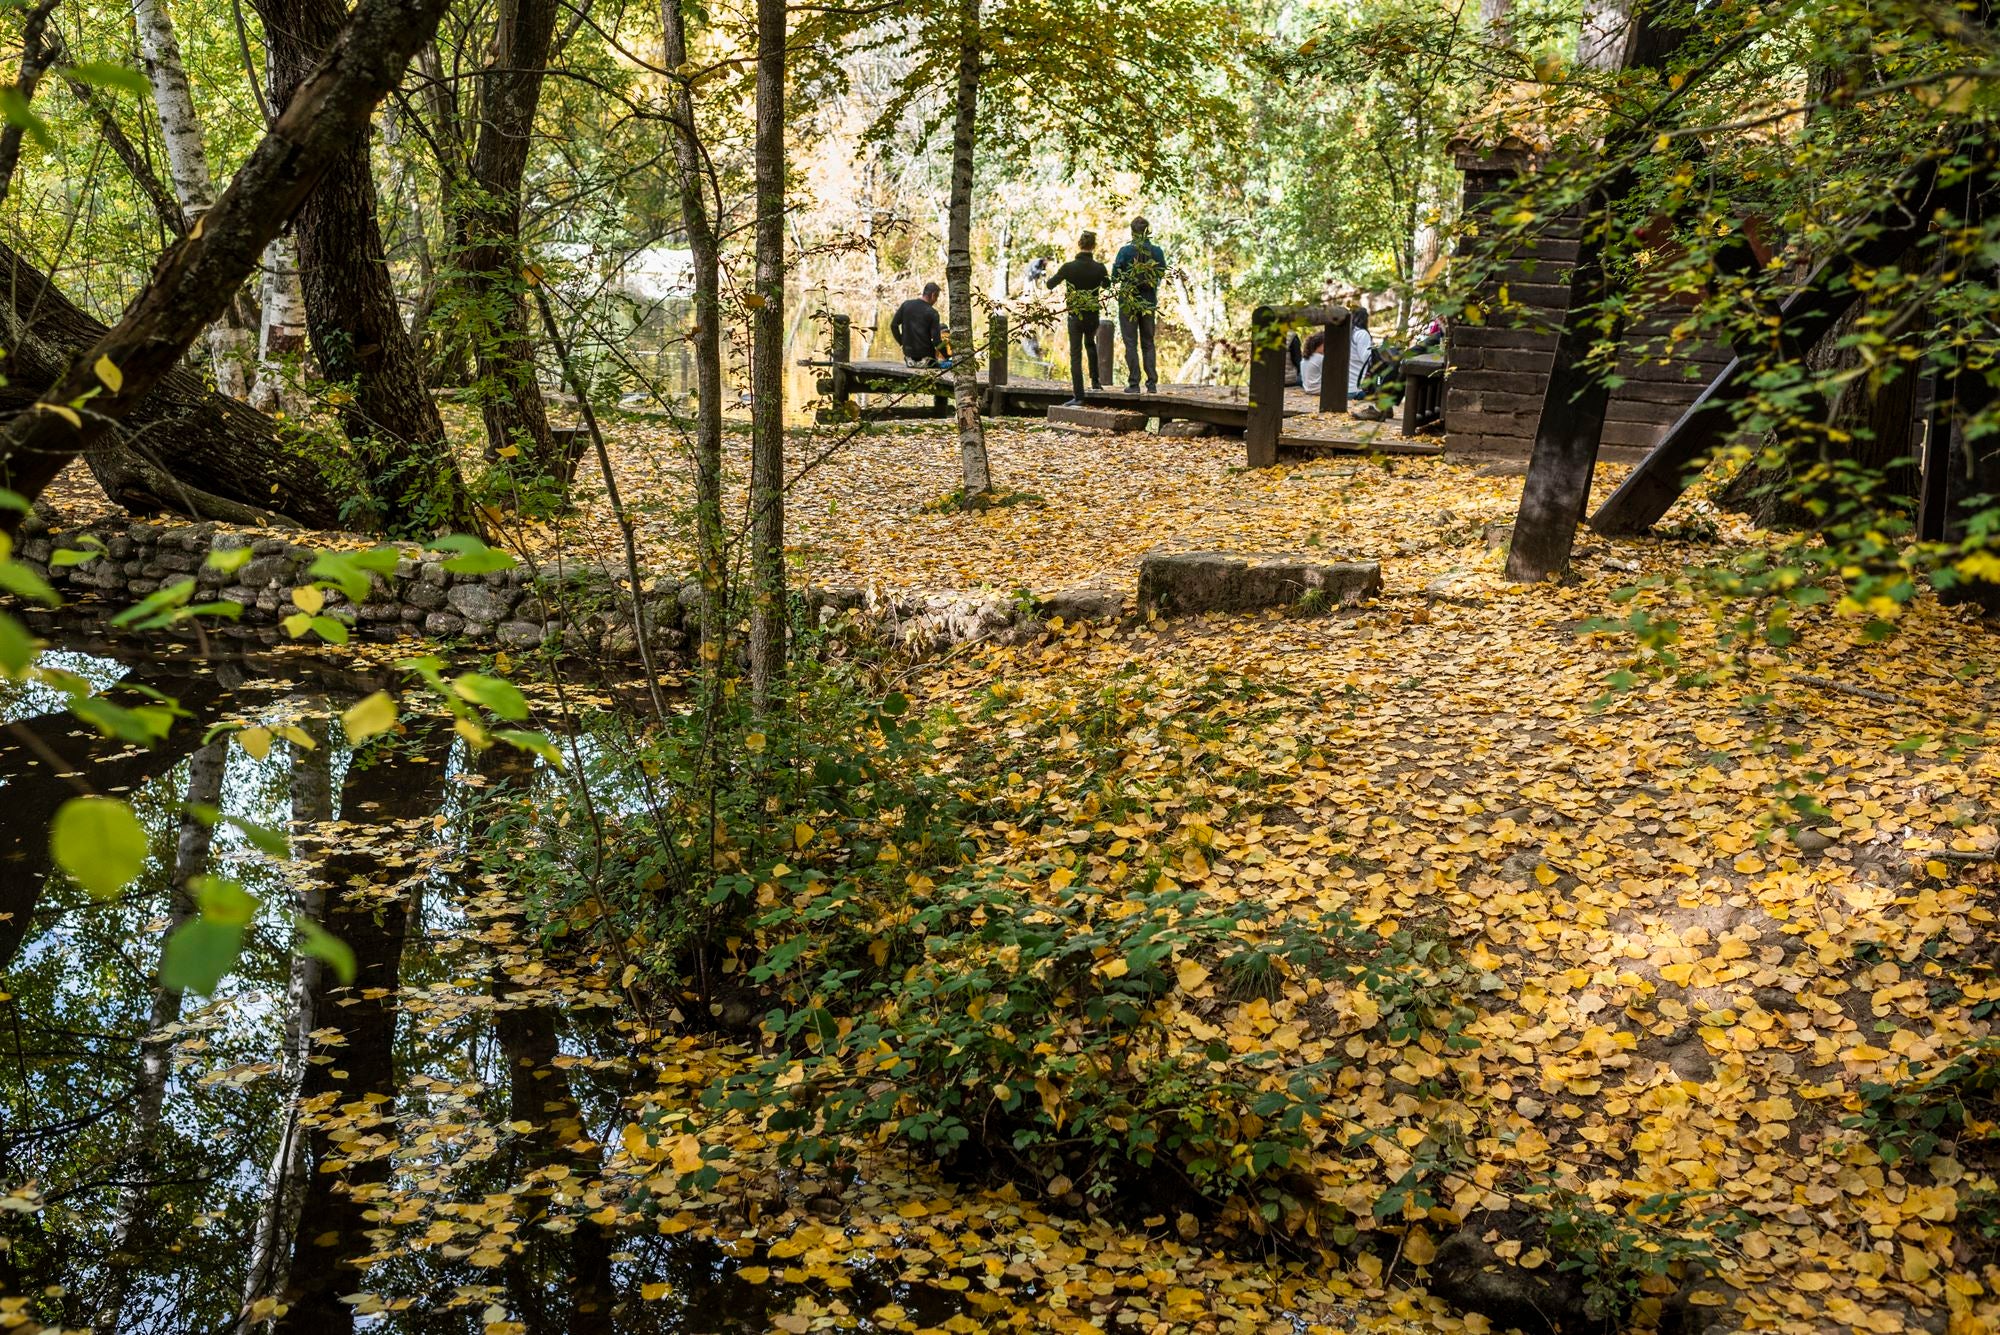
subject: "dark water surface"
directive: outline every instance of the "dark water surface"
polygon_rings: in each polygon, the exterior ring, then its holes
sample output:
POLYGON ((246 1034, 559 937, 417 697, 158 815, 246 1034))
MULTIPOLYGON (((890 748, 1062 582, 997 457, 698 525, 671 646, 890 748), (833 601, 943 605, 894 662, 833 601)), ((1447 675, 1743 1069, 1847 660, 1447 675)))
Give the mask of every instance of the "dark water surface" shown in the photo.
MULTIPOLYGON (((0 1328, 154 1332, 676 1332, 765 1330, 811 1287, 749 1283, 738 1273, 759 1259, 739 1243, 612 1223, 635 1215, 600 1176, 628 1118, 624 1101, 657 1081, 628 1040, 612 981, 543 955, 519 907, 486 884, 478 842, 498 790, 563 781, 504 747, 474 755, 445 725, 416 721, 404 737, 354 750, 333 720, 348 703, 397 679, 391 667, 281 653, 133 643, 43 631, 62 645, 44 658, 130 705, 143 685, 175 699, 189 713, 155 749, 102 740, 43 685, 0 686, 0 1290, 0 1328), (274 860, 227 823, 216 828, 207 867, 235 878, 262 901, 242 964, 212 997, 176 997, 156 980, 177 871, 191 868, 181 807, 207 800, 232 818, 291 833, 292 860, 274 860), (153 855, 143 879, 116 900, 97 902, 50 868, 46 830, 55 807, 82 790, 127 796, 153 836, 153 855), (322 921, 354 949, 359 973, 353 987, 293 952, 292 910, 322 921), (205 730, 219 720, 302 728, 314 747, 278 738, 261 757, 205 730)), ((899 1303, 912 1325, 933 1325, 961 1310, 957 1294, 886 1282, 866 1263, 850 1266, 837 1298, 856 1315, 899 1303)))

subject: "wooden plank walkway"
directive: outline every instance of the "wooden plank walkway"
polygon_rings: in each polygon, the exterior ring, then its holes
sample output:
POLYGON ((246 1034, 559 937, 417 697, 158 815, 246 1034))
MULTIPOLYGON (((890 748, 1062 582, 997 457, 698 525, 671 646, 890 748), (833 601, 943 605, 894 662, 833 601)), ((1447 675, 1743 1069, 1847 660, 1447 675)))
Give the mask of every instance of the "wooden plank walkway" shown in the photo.
MULTIPOLYGON (((1202 421, 1221 426, 1244 427, 1249 413, 1248 393, 1244 386, 1188 385, 1166 384, 1156 393, 1131 393, 1122 389, 1086 390, 1087 405, 1149 411, 1148 415, 1170 420, 1202 421)), ((917 395, 933 392, 947 397, 955 393, 956 377, 953 372, 909 366, 900 361, 869 359, 848 362, 848 389, 855 393, 917 395)), ((986 410, 991 414, 1028 413, 1039 415, 1050 405, 1069 401, 1072 388, 1067 380, 1007 376, 997 389, 1004 403, 988 402, 986 410)), ((1293 388, 1285 390, 1285 416, 1301 415, 1318 411, 1318 395, 1293 388)), ((995 393, 989 374, 983 368, 975 377, 983 396, 995 393)))
MULTIPOLYGON (((1404 437, 1394 421, 1366 422, 1341 414, 1321 414, 1318 393, 1287 387, 1282 416, 1290 425, 1279 435, 1279 448, 1307 452, 1363 452, 1432 457, 1443 452, 1438 442, 1404 437)), ((1086 390, 1085 403, 1092 407, 1139 412, 1162 421, 1192 421, 1240 431, 1247 427, 1251 410, 1244 386, 1167 384, 1155 393, 1133 393, 1120 389, 1086 390)), ((948 399, 956 390, 953 372, 912 366, 896 361, 868 359, 846 363, 848 392, 921 400, 933 396, 948 399)), ((1008 376, 996 390, 984 372, 976 376, 987 415, 1040 415, 1072 398, 1068 381, 1008 376)), ((933 410, 922 402, 901 405, 909 415, 929 415, 933 410)))

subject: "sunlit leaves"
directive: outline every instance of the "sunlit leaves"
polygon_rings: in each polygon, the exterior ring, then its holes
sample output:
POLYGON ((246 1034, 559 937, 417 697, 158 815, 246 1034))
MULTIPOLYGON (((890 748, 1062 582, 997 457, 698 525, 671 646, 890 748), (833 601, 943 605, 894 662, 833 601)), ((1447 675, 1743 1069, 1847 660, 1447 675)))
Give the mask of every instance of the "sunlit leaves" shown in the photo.
POLYGON ((434 540, 429 546, 432 550, 453 552, 457 554, 444 562, 444 568, 450 572, 468 575, 494 573, 514 568, 518 563, 512 555, 502 550, 492 548, 476 537, 464 534, 450 534, 434 540))
POLYGON ((253 555, 253 548, 247 545, 228 547, 219 547, 211 550, 204 561, 207 567, 223 574, 233 573, 249 562, 253 555))
MULTIPOLYGON (((138 70, 111 62, 99 61, 74 62, 64 68, 64 74, 82 83, 141 97, 146 96, 150 89, 146 76, 138 70)), ((113 385, 114 392, 120 386, 113 385)))
POLYGON ((302 916, 297 916, 294 922, 301 936, 300 949, 307 956, 318 959, 330 966, 343 984, 351 984, 356 977, 357 967, 356 957, 351 947, 318 924, 302 916))
POLYGON ((148 858, 150 840, 128 803, 110 798, 90 796, 70 799, 59 808, 50 827, 50 850, 56 864, 91 895, 104 899, 118 893, 139 876, 148 858))
POLYGON ((378 690, 347 708, 341 715, 341 723, 349 742, 358 745, 395 727, 398 715, 395 701, 387 692, 378 690))
POLYGON ((522 722, 528 717, 528 705, 521 691, 511 683, 499 678, 477 673, 466 673, 453 678, 451 688, 460 698, 480 706, 508 722, 522 722))
POLYGON ((0 672, 10 677, 17 677, 29 668, 37 651, 37 641, 14 616, 0 612, 0 672))
POLYGON ((395 548, 385 546, 363 551, 324 551, 317 554, 307 573, 314 579, 325 581, 339 589, 349 601, 358 603, 366 599, 372 586, 371 576, 387 576, 393 573, 400 558, 395 548))

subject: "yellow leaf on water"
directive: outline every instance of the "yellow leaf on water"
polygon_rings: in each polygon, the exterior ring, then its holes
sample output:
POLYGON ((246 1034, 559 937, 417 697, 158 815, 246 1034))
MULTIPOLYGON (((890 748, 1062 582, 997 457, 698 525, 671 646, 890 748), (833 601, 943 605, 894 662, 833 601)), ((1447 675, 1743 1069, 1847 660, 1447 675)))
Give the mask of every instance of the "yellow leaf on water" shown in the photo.
POLYGON ((357 745, 394 727, 397 719, 396 702, 384 691, 378 690, 344 711, 341 717, 342 726, 350 742, 357 745))

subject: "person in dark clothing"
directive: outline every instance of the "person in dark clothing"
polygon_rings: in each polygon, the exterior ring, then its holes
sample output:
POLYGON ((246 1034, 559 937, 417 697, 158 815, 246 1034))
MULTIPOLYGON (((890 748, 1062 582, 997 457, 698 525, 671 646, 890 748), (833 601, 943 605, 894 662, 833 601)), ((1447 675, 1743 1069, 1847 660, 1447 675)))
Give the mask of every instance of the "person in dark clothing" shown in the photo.
POLYGON ((1103 389, 1096 339, 1102 306, 1102 294, 1111 283, 1109 271, 1095 257, 1096 237, 1094 231, 1084 231, 1079 239, 1077 255, 1059 269, 1046 283, 1050 289, 1067 283, 1066 303, 1073 396, 1066 406, 1081 406, 1084 400, 1083 364, 1087 353, 1092 388, 1103 389))
POLYGON ((1150 240, 1150 223, 1143 216, 1131 220, 1131 240, 1119 250, 1111 269, 1119 300, 1119 314, 1127 367, 1127 391, 1138 392, 1142 350, 1147 393, 1157 392, 1158 386, 1155 340, 1159 285, 1167 272, 1164 251, 1150 240))
POLYGON ((899 306, 892 319, 890 331, 903 352, 906 363, 913 366, 934 365, 937 361, 941 338, 941 320, 935 307, 941 290, 935 282, 925 284, 922 296, 907 300, 899 306))

